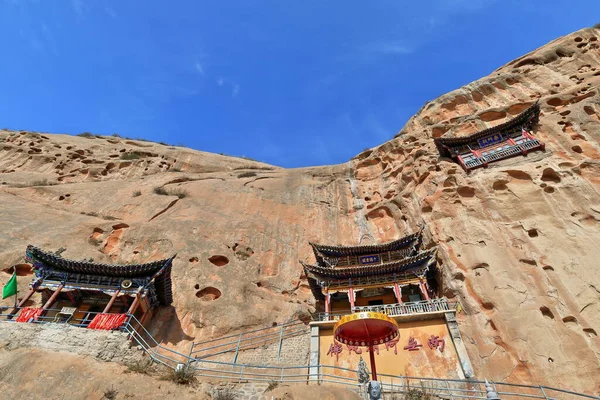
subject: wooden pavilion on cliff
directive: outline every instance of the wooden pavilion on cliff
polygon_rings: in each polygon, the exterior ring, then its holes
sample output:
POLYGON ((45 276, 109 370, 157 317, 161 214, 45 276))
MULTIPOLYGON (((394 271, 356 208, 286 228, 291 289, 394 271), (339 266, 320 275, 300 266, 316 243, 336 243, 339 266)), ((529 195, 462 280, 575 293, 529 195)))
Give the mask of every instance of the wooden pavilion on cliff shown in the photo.
POLYGON ((396 240, 381 244, 346 246, 333 246, 310 243, 317 261, 314 265, 301 262, 311 290, 317 301, 317 309, 321 311, 315 315, 310 323, 311 331, 309 371, 316 381, 323 372, 323 366, 341 367, 324 372, 345 376, 358 365, 361 356, 367 351, 352 343, 340 343, 335 336, 336 323, 344 316, 366 318, 374 311, 385 314, 397 323, 399 334, 398 338, 367 350, 376 352, 378 380, 385 380, 384 373, 390 376, 405 375, 413 376, 424 375, 452 378, 473 377, 472 368, 458 328, 456 317, 456 303, 441 296, 441 280, 436 265, 436 248, 423 249, 422 230, 396 240))
POLYGON ((26 260, 32 264, 35 276, 25 297, 18 304, 20 312, 15 321, 20 322, 63 322, 93 329, 117 329, 125 323, 130 315, 134 316, 143 324, 150 317, 159 305, 168 305, 172 302, 171 279, 170 274, 174 257, 142 264, 114 265, 84 261, 70 260, 30 245, 26 251, 26 260), (43 306, 39 308, 24 307, 36 291, 41 293, 43 306))
POLYGON ((436 256, 436 248, 422 249, 422 232, 415 233, 387 243, 372 245, 342 246, 329 246, 311 243, 316 260, 315 266, 301 262, 310 287, 313 294, 324 310, 321 319, 335 319, 337 315, 369 310, 383 311, 390 315, 403 314, 407 312, 430 311, 436 304, 438 288, 435 264, 436 256))
POLYGON ((441 156, 452 158, 462 166, 467 172, 480 167, 487 167, 489 163, 516 156, 520 154, 525 155, 529 152, 544 149, 546 145, 530 133, 539 120, 540 107, 537 102, 514 118, 504 123, 464 137, 439 138, 433 139, 441 156))

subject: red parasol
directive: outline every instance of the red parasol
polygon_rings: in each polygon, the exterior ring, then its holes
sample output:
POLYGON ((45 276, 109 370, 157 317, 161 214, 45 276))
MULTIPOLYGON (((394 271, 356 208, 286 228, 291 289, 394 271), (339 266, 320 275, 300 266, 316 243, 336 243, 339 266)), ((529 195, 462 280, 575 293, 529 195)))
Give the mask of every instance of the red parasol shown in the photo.
POLYGON ((355 346, 365 346, 369 347, 372 375, 372 379, 376 381, 377 377, 374 357, 373 346, 386 343, 394 339, 399 335, 397 323, 385 314, 378 312, 361 312, 343 316, 336 324, 334 328, 334 339, 338 342, 348 345, 355 346))

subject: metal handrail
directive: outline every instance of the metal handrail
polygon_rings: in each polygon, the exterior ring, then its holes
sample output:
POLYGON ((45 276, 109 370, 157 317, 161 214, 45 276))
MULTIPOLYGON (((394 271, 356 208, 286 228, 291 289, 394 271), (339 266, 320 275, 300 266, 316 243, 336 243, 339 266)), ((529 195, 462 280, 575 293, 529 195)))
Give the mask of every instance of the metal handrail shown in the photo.
MULTIPOLYGON (((191 357, 164 346, 157 341, 135 316, 129 314, 121 329, 146 352, 152 360, 174 370, 178 364, 184 364, 197 375, 201 376, 238 381, 280 382, 284 383, 306 382, 339 384, 361 390, 356 378, 359 371, 338 366, 322 365, 275 366, 229 363, 191 357), (311 368, 316 368, 318 373, 309 373, 311 368), (302 369, 305 373, 294 372, 302 369)), ((430 390, 439 395, 445 395, 452 398, 475 399, 486 399, 485 381, 399 376, 379 373, 379 378, 385 393, 405 393, 409 389, 430 390)), ((553 400, 578 399, 600 399, 600 397, 541 385, 536 386, 497 382, 490 382, 495 391, 501 396, 515 396, 522 398, 553 400), (562 394, 570 397, 555 397, 562 394)), ((31 321, 37 323, 59 323, 54 321, 45 321, 31 321)), ((1 312, 0 317, 9 315, 1 312)))
POLYGON ((196 343, 192 343, 189 356, 197 358, 206 358, 228 353, 235 353, 234 358, 235 362, 240 351, 247 350, 279 342, 279 346, 278 357, 281 350, 283 340, 288 338, 297 336, 308 333, 309 327, 302 321, 296 320, 266 328, 258 329, 224 337, 196 343), (211 346, 201 347, 211 343, 211 346), (218 343, 225 340, 225 343, 218 343))
POLYGON ((339 312, 319 313, 316 316, 318 321, 332 321, 339 320, 341 316, 347 315, 353 312, 363 312, 374 311, 384 313, 392 317, 397 316, 422 314, 426 313, 452 311, 456 309, 456 302, 452 302, 445 298, 424 300, 413 302, 396 303, 383 305, 367 306, 358 306, 351 310, 339 312))

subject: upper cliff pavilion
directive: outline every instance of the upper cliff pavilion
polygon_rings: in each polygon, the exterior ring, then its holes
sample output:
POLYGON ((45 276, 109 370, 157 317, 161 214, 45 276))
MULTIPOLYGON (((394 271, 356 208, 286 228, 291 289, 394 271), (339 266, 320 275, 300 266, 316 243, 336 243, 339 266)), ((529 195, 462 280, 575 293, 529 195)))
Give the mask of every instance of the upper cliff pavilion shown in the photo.
POLYGON ((489 163, 520 155, 526 155, 528 152, 545 149, 545 144, 531 134, 539 119, 540 107, 537 102, 516 117, 502 124, 489 128, 464 137, 435 138, 434 141, 441 155, 455 160, 467 171, 482 167, 487 167, 489 163))

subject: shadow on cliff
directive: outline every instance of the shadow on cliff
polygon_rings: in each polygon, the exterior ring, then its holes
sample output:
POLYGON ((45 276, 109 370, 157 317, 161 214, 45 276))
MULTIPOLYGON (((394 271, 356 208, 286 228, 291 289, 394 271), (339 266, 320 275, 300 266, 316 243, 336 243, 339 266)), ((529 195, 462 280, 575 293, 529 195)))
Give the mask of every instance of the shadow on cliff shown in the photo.
POLYGON ((160 343, 165 343, 175 345, 182 341, 191 341, 195 338, 187 335, 183 330, 175 307, 169 306, 167 307, 160 307, 148 327, 149 332, 153 335, 156 341, 160 343))

